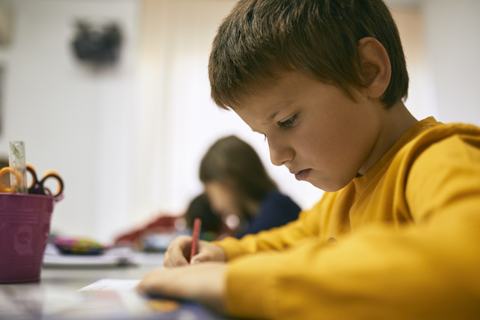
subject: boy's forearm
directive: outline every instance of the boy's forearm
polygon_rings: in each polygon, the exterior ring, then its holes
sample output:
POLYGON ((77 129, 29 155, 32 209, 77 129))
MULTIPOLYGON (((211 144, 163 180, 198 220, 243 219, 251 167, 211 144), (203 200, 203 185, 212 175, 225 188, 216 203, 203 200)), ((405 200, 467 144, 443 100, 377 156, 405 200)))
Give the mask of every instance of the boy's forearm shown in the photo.
POLYGON ((150 272, 144 277, 136 289, 141 292, 146 292, 151 294, 198 301, 209 306, 219 312, 223 312, 223 305, 225 269, 225 263, 209 262, 177 268, 158 269, 150 272))
POLYGON ((285 249, 303 239, 317 234, 318 230, 313 229, 317 226, 321 224, 317 221, 311 221, 319 216, 311 214, 313 209, 312 210, 302 212, 299 219, 281 227, 265 231, 255 234, 247 235, 240 239, 232 238, 227 238, 220 241, 211 242, 214 244, 221 247, 226 253, 228 261, 243 255, 263 251, 268 251, 272 250, 276 251, 285 249))

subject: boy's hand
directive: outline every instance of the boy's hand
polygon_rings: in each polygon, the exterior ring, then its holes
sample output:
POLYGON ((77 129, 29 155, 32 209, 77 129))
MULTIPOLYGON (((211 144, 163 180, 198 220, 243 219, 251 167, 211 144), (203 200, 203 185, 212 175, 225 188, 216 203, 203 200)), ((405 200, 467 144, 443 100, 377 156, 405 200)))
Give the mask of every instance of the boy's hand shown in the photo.
MULTIPOLYGON (((169 246, 165 254, 163 263, 166 268, 178 267, 188 265, 189 263, 187 259, 189 259, 192 238, 188 236, 179 236, 169 246)), ((198 241, 198 254, 193 257, 191 264, 210 261, 222 262, 226 262, 226 253, 222 248, 205 241, 198 241)))
POLYGON ((159 269, 149 272, 142 280, 137 287, 137 291, 151 294, 197 301, 207 305, 218 312, 223 312, 223 304, 222 300, 224 287, 224 276, 226 265, 222 263, 215 262, 213 263, 205 263, 178 268, 168 269, 159 269))

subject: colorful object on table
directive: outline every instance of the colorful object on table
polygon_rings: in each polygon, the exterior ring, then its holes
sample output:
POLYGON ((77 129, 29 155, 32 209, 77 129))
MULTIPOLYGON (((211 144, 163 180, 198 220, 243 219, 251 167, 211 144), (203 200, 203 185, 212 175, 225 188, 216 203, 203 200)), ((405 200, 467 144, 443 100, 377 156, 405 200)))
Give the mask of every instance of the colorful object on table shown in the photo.
POLYGON ((105 248, 97 242, 88 238, 80 237, 56 237, 54 240, 54 245, 59 249, 62 254, 85 255, 96 255, 103 254, 105 248))
POLYGON ((192 239, 191 248, 190 257, 189 261, 192 262, 192 258, 197 254, 198 243, 200 234, 201 224, 201 220, 198 218, 197 217, 194 221, 192 239))
POLYGON ((38 180, 35 169, 31 164, 26 164, 27 170, 32 176, 32 181, 28 188, 28 194, 39 194, 48 195, 52 196, 56 198, 61 197, 64 187, 63 181, 60 176, 56 171, 52 170, 47 170, 44 174, 41 180, 38 180), (46 189, 45 182, 49 179, 53 179, 57 181, 58 185, 56 192, 52 194, 52 193, 47 187, 46 189))

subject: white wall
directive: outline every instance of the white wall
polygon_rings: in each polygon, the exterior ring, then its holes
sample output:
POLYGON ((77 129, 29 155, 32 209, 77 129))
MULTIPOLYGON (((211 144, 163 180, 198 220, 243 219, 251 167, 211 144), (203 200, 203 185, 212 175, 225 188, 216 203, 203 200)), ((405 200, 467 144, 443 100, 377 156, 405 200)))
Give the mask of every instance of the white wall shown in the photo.
POLYGON ((480 0, 423 0, 423 9, 425 17, 426 44, 429 68, 434 84, 438 109, 438 120, 446 122, 468 122, 480 125, 480 23, 480 0))
POLYGON ((409 84, 408 98, 405 103, 410 112, 419 120, 431 116, 438 116, 436 101, 435 91, 432 80, 432 76, 429 72, 427 55, 425 41, 425 21, 423 13, 418 7, 393 7, 391 11, 398 27, 406 60, 410 83, 409 84))
POLYGON ((441 122, 466 122, 480 125, 480 83, 479 79, 480 67, 479 53, 480 49, 480 21, 478 17, 480 10, 480 1, 476 0, 385 0, 391 6, 398 25, 406 54, 411 81, 407 106, 418 119, 422 118, 428 115, 433 115, 441 122))
POLYGON ((15 11, 13 42, 9 46, 0 48, 0 63, 6 70, 2 99, 3 107, 1 118, 3 130, 0 136, 0 154, 7 154, 9 140, 21 140, 25 141, 27 162, 32 163, 41 175, 47 169, 57 170, 65 181, 65 199, 56 205, 53 220, 52 230, 71 235, 103 236, 104 232, 95 227, 100 225, 111 234, 118 224, 126 219, 128 202, 126 181, 123 176, 128 172, 129 121, 133 108, 132 91, 135 45, 137 34, 138 2, 134 0, 16 0, 7 1, 15 11), (94 72, 76 62, 70 48, 76 18, 118 21, 125 34, 123 53, 119 66, 105 72, 94 72), (104 212, 115 212, 115 216, 105 216, 104 212))

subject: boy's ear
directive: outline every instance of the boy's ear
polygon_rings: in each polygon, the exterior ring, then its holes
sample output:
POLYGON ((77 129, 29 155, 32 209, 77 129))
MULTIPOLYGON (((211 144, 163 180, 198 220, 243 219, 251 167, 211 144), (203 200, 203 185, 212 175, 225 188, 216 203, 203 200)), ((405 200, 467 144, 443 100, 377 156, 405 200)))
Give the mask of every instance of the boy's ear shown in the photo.
POLYGON ((380 42, 374 38, 370 37, 366 37, 361 39, 358 43, 358 50, 361 64, 360 69, 361 74, 365 88, 364 91, 368 98, 380 98, 388 87, 391 76, 391 66, 389 57, 386 50, 380 42))

